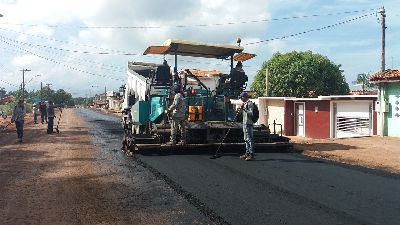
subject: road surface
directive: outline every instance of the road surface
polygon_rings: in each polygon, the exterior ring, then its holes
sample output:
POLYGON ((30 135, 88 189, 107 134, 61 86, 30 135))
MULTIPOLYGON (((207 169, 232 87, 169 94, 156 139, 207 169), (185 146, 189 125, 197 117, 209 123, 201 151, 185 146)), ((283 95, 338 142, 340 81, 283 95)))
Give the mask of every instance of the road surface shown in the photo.
POLYGON ((255 161, 247 162, 239 159, 237 153, 231 152, 218 159, 213 160, 209 159, 214 149, 203 151, 179 152, 152 152, 148 154, 138 154, 130 159, 117 150, 121 147, 122 132, 120 127, 119 118, 90 110, 80 109, 76 112, 88 122, 90 132, 97 147, 108 154, 113 162, 123 161, 125 167, 132 168, 139 166, 150 172, 155 179, 160 180, 182 198, 203 217, 202 222, 208 220, 215 224, 343 224, 347 225, 356 224, 399 224, 400 218, 400 176, 386 172, 306 157, 296 153, 266 151, 258 152, 255 161))

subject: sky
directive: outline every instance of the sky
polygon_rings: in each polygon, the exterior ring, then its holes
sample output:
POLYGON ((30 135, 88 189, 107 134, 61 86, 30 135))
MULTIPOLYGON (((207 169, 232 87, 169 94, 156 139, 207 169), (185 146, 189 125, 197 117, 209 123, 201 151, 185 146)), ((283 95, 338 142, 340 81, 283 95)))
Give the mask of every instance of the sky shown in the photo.
MULTIPOLYGON (((400 68, 400 47, 398 40, 400 33, 400 8, 397 0, 378 1, 374 0, 251 0, 247 1, 229 0, 171 0, 167 1, 153 0, 0 0, 0 46, 0 86, 8 91, 17 90, 22 82, 22 69, 30 69, 25 74, 26 87, 27 91, 40 89, 40 82, 44 85, 50 84, 51 89, 63 89, 73 94, 74 97, 88 97, 105 90, 116 90, 125 83, 127 62, 132 61, 162 63, 164 58, 156 55, 143 55, 144 50, 151 45, 160 45, 169 38, 211 43, 236 45, 236 38, 241 37, 244 51, 258 54, 254 59, 244 62, 244 69, 251 83, 263 62, 269 60, 275 52, 310 51, 327 56, 334 64, 340 64, 347 81, 352 89, 357 89, 352 84, 358 73, 371 73, 379 71, 381 66, 381 27, 378 12, 383 5, 386 11, 386 68, 400 68)), ((178 68, 217 69, 229 73, 229 62, 215 59, 179 57, 178 68)), ((173 66, 173 57, 167 56, 168 63, 173 66)))

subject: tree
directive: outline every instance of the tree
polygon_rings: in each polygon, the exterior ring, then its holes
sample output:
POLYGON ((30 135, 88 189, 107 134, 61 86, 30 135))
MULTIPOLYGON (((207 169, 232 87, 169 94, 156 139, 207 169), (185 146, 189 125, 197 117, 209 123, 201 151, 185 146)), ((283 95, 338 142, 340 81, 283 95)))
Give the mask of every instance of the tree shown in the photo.
POLYGON ((73 101, 74 101, 74 105, 88 106, 92 104, 93 100, 93 97, 88 98, 80 97, 76 97, 78 98, 74 98, 73 101))
MULTIPOLYGON (((48 87, 44 87, 42 90, 42 100, 45 101, 52 101, 56 104, 59 104, 74 105, 73 99, 71 94, 62 89, 60 89, 56 91, 53 90, 48 87)), ((40 94, 41 96, 40 90, 28 92, 25 89, 25 98, 27 102, 32 103, 35 101, 39 101, 40 99, 40 94)), ((8 94, 13 96, 17 99, 21 98, 22 94, 22 90, 16 90, 18 91, 8 92, 10 93, 8 94)))
MULTIPOLYGON (((22 91, 23 90, 19 89, 15 91, 9 91, 7 95, 13 96, 16 100, 21 99, 22 99, 22 91)), ((25 89, 24 94, 25 98, 30 98, 28 97, 29 95, 28 91, 26 91, 25 89)))
POLYGON ((269 77, 269 96, 305 97, 315 97, 321 95, 335 95, 348 94, 350 90, 340 67, 342 65, 337 65, 332 62, 326 57, 319 54, 313 54, 311 51, 301 52, 294 51, 286 54, 276 53, 274 54, 271 59, 263 63, 260 70, 256 75, 255 79, 251 86, 251 89, 256 92, 259 97, 265 94, 265 76, 266 70, 268 67, 269 77))
POLYGON ((55 104, 65 104, 69 105, 72 104, 73 106, 73 99, 71 94, 69 93, 68 93, 62 89, 58 89, 53 95, 52 98, 55 104))
POLYGON ((5 88, 0 87, 0 98, 2 98, 6 96, 7 90, 6 92, 5 88))
MULTIPOLYGON (((42 100, 45 101, 53 101, 54 103, 54 97, 55 91, 53 90, 47 86, 42 88, 42 100)), ((39 97, 40 95, 40 90, 38 91, 39 93, 39 97)))
POLYGON ((370 89, 374 87, 374 84, 373 84, 369 82, 369 78, 367 74, 363 73, 359 74, 358 73, 356 80, 352 82, 354 85, 358 85, 362 86, 362 91, 364 94, 365 90, 366 90, 370 89))

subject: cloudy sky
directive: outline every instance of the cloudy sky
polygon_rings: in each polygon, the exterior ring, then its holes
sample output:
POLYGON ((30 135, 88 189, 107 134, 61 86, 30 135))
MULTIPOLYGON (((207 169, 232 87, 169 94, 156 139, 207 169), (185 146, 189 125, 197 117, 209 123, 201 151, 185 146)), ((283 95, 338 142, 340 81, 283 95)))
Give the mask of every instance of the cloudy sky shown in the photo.
MULTIPOLYGON (((246 52, 257 53, 256 58, 244 63, 245 70, 251 81, 263 62, 267 60, 276 52, 305 51, 309 50, 326 56, 336 64, 341 64, 348 83, 352 82, 358 73, 374 72, 380 70, 381 32, 378 10, 383 5, 386 10, 386 68, 400 68, 400 46, 397 41, 400 34, 400 9, 398 0, 377 1, 373 0, 252 0, 248 1, 228 0, 172 0, 166 1, 154 0, 0 0, 0 45, 0 86, 10 90, 16 90, 22 81, 22 69, 31 69, 26 74, 26 89, 40 89, 40 82, 51 84, 54 89, 64 89, 76 96, 88 96, 105 90, 116 90, 123 84, 126 77, 126 66, 128 61, 136 61, 162 63, 163 56, 142 56, 143 51, 150 45, 159 45, 169 38, 190 40, 220 44, 235 44, 237 37, 241 37, 246 52)), ((182 57, 177 68, 218 69, 225 72, 229 71, 229 62, 224 61, 182 57)), ((166 58, 173 65, 172 57, 166 58)))

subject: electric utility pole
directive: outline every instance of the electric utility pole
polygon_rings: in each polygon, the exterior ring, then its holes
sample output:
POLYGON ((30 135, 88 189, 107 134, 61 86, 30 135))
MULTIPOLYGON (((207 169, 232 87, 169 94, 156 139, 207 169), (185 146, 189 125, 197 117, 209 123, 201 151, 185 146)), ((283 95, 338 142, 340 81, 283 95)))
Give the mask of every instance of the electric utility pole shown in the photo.
MULTIPOLYGON (((379 13, 381 16, 380 20, 381 24, 382 41, 381 48, 382 46, 381 55, 381 72, 384 72, 385 70, 385 29, 386 31, 385 18, 386 16, 384 7, 382 5, 382 7, 379 11, 379 13)), ((383 138, 385 131, 384 133, 385 123, 385 111, 384 113, 382 104, 385 104, 385 99, 384 88, 382 83, 380 83, 379 86, 379 100, 381 104, 380 109, 381 125, 381 129, 380 134, 383 138)))
POLYGON ((381 42, 382 40, 381 61, 381 71, 384 71, 385 69, 385 31, 387 27, 386 28, 385 22, 386 13, 385 15, 385 9, 382 5, 382 7, 379 12, 381 16, 381 20, 382 38, 381 42))
POLYGON ((43 85, 41 81, 40 86, 40 100, 41 104, 43 104, 42 93, 43 85))
POLYGON ((24 80, 25 75, 24 77, 25 72, 32 71, 29 69, 23 69, 19 71, 22 71, 22 100, 24 101, 25 84, 25 78, 24 80))

